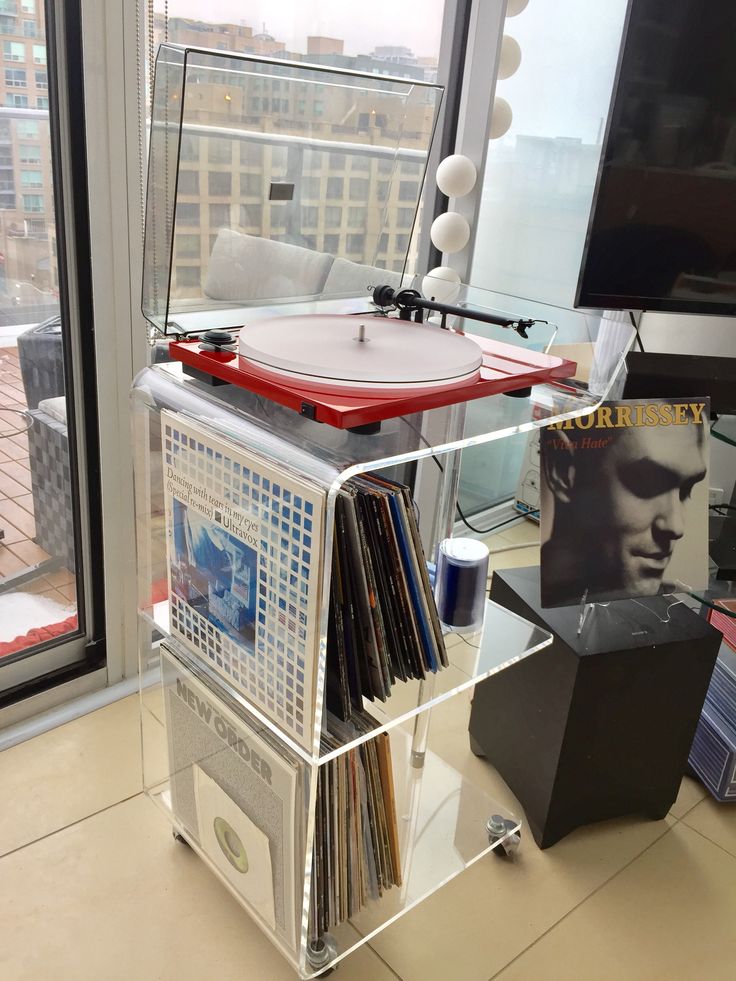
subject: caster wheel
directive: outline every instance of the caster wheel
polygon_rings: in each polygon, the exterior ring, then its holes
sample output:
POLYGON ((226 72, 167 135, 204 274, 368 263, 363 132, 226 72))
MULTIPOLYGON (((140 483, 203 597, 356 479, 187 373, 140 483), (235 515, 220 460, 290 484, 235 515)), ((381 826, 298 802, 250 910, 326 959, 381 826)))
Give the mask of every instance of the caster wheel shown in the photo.
POLYGON ((492 815, 488 821, 486 827, 489 843, 496 846, 493 851, 495 856, 499 858, 510 859, 514 858, 520 846, 521 832, 513 830, 515 826, 515 822, 500 815, 492 815))
POLYGON ((333 937, 329 934, 323 934, 321 937, 310 943, 307 949, 307 959, 311 967, 319 972, 316 977, 322 978, 334 973, 337 969, 337 965, 333 967, 326 967, 337 955, 337 946, 333 937), (325 970, 319 971, 322 966, 325 966, 325 970))
POLYGON ((469 732, 469 747, 471 751, 476 757, 481 758, 485 758, 486 755, 483 749, 474 737, 469 732))

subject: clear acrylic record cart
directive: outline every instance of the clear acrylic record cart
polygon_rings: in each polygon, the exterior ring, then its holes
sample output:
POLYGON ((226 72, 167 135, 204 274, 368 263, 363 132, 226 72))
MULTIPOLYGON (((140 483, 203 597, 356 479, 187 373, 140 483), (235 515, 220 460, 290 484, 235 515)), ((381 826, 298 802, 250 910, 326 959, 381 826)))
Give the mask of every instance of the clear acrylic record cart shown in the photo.
MULTIPOLYGON (((368 286, 411 281, 412 232, 441 91, 421 82, 165 45, 158 54, 152 118, 143 301, 156 363, 137 376, 132 393, 137 525, 139 630, 144 784, 147 793, 304 979, 318 976, 494 848, 512 850, 520 824, 465 775, 461 758, 429 724, 432 707, 470 691, 475 683, 549 644, 551 635, 487 600, 483 627, 474 635, 445 634, 449 666, 423 681, 397 682, 386 701, 365 702, 376 728, 336 746, 324 739, 329 602, 336 495, 347 479, 367 471, 387 475, 412 486, 424 552, 431 564, 440 541, 453 535, 462 450, 592 410, 609 391, 620 367, 629 330, 573 311, 560 311, 560 325, 536 324, 528 339, 486 324, 474 331, 541 352, 560 346, 581 366, 577 377, 534 387, 527 398, 489 397, 383 420, 377 432, 354 432, 320 424, 240 386, 211 384, 165 357, 167 339, 261 321, 276 314, 371 311, 368 286), (315 925, 313 868, 331 848, 333 876, 341 876, 338 843, 321 839, 317 787, 321 772, 382 732, 389 741, 402 883, 385 889, 326 933, 315 925), (221 543, 228 527, 228 548, 212 549, 214 522, 221 543)), ((534 318, 534 304, 458 286, 453 303, 534 318)))

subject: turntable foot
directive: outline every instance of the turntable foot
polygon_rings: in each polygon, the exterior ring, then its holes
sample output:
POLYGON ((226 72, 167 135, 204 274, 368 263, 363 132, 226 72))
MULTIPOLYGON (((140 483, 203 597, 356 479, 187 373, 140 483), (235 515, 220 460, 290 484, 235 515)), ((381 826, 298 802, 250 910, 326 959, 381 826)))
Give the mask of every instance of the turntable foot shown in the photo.
POLYGON ((348 432, 364 435, 374 435, 380 432, 381 428, 381 421, 370 423, 353 427, 348 427, 348 432))
POLYGON ((178 831, 174 828, 172 828, 172 836, 175 841, 179 843, 182 843, 188 846, 188 842, 184 836, 178 831))
POLYGON ((532 387, 525 387, 503 393, 509 397, 516 398, 526 398, 530 396, 532 391, 532 387))

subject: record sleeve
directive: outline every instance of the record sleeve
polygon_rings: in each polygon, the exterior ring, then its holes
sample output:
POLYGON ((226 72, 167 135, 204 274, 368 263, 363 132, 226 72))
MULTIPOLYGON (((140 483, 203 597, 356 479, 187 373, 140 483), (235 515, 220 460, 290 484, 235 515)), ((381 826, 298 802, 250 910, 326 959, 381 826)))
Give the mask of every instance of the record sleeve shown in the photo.
POLYGON ((301 882, 296 881, 302 862, 296 848, 301 762, 280 744, 264 726, 251 717, 236 713, 210 690, 180 658, 173 647, 162 643, 161 656, 165 727, 167 735, 172 810, 176 821, 200 848, 249 908, 258 914, 292 950, 296 947, 297 899, 301 899, 301 882))
POLYGON ((541 492, 541 601, 544 608, 676 592, 704 586, 708 578, 708 507, 709 399, 692 399, 626 400, 605 403, 589 414, 549 425, 540 432, 541 492))
POLYGON ((164 409, 162 418, 171 634, 208 662, 249 700, 305 748, 312 746, 322 576, 325 493, 317 484, 297 476, 264 457, 222 437, 205 426, 164 409))

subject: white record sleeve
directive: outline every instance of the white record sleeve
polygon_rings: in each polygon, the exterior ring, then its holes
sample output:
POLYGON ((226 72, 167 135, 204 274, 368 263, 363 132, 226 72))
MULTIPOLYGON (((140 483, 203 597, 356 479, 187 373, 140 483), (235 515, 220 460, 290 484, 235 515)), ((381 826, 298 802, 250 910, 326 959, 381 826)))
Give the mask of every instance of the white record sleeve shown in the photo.
POLYGON ((200 845, 219 870, 271 928, 275 929, 273 874, 269 848, 269 839, 223 789, 196 764, 193 764, 194 782, 200 845))
POLYGON ((171 802, 175 822, 194 840, 245 903, 254 909, 293 950, 297 941, 297 901, 302 894, 303 865, 296 845, 302 764, 291 752, 277 745, 275 737, 252 717, 238 714, 204 685, 171 645, 161 644, 161 660, 171 802))
POLYGON ((326 495, 321 486, 288 472, 263 456, 214 433, 209 428, 166 410, 161 412, 171 634, 195 652, 300 745, 312 749, 323 559, 322 535, 326 495))

